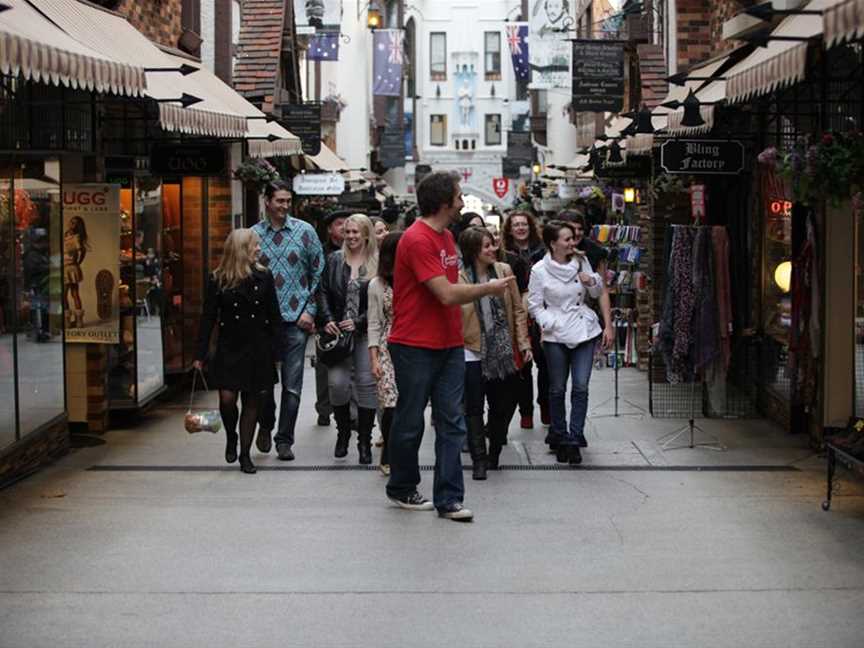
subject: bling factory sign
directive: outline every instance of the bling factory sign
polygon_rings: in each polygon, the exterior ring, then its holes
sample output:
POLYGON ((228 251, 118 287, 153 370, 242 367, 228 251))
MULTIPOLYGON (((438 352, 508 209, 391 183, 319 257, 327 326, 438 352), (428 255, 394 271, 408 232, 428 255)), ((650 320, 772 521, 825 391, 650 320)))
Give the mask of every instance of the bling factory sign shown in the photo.
POLYGON ((663 143, 661 150, 661 165, 666 172, 672 174, 715 175, 738 175, 744 170, 744 147, 740 141, 678 140, 670 140, 663 143))

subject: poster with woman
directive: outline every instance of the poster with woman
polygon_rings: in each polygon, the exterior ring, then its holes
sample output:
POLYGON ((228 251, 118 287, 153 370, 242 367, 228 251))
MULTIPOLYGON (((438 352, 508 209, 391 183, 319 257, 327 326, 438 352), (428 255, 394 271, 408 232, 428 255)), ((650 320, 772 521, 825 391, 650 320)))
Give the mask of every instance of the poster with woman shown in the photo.
POLYGON ((88 183, 84 184, 66 184, 62 191, 63 223, 63 299, 66 321, 66 342, 113 344, 119 343, 119 265, 120 243, 120 187, 116 185, 88 183))
POLYGON ((532 72, 530 89, 570 88, 570 67, 571 49, 569 40, 571 36, 570 30, 575 29, 575 22, 571 10, 571 0, 532 0, 530 17, 529 52, 530 67, 532 72))

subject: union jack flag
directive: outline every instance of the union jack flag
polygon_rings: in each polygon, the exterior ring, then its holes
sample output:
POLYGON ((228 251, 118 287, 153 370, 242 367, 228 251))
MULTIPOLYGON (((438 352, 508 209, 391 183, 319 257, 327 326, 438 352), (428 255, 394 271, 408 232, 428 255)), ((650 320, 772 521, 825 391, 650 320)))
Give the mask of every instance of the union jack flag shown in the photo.
POLYGON ((404 32, 401 30, 391 30, 389 34, 388 59, 388 63, 402 65, 404 64, 403 46, 404 40, 404 32))
POLYGON ((528 23, 514 23, 506 26, 507 40, 510 50, 513 67, 516 78, 520 80, 529 80, 530 74, 529 62, 528 28, 528 23))

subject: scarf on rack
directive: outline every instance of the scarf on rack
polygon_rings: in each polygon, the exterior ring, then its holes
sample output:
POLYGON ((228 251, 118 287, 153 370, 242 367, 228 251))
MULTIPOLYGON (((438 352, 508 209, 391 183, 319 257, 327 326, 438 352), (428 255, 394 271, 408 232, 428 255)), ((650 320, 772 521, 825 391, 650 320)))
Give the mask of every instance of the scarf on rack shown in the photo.
MULTIPOLYGON (((517 369, 514 358, 514 353, 511 334, 506 315, 506 309, 502 298, 491 296, 486 296, 475 300, 474 304, 480 325, 481 335, 481 367, 484 378, 488 380, 502 380, 515 373, 517 369)), ((476 271, 473 266, 467 269, 467 273, 472 283, 477 283, 476 271)), ((498 278, 493 266, 489 266, 489 279, 498 278)))

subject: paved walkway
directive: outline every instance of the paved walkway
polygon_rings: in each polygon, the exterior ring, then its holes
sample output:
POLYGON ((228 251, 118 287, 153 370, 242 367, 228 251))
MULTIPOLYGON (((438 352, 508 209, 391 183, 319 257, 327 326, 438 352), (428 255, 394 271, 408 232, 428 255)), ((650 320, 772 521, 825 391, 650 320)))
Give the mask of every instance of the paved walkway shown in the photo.
MULTIPOLYGON (((151 410, 135 428, 108 432, 105 445, 75 451, 52 467, 0 493, 0 647, 77 646, 376 646, 405 648, 443 646, 672 646, 859 647, 864 644, 864 487, 845 479, 831 512, 822 512, 824 462, 803 443, 764 421, 698 421, 707 435, 717 437, 728 450, 663 450, 656 439, 687 422, 635 416, 591 419, 584 470, 553 470, 553 457, 544 451, 541 427, 525 433, 514 426, 502 461, 507 467, 482 484, 467 479, 467 503, 478 517, 469 525, 440 520, 432 513, 407 513, 386 504, 383 478, 371 470, 328 470, 334 466, 357 466, 354 445, 347 461, 332 459, 334 429, 314 427, 314 379, 308 371, 298 434, 296 463, 258 456, 259 475, 247 476, 221 462, 222 438, 184 433, 181 404, 151 410)), ((648 407, 644 374, 622 371, 622 394, 639 408, 648 407)), ((592 409, 609 396, 612 372, 600 371, 592 382, 592 409)), ((433 463, 431 432, 423 444, 421 462, 433 463)), ((431 473, 424 472, 423 492, 431 495, 431 473)))

